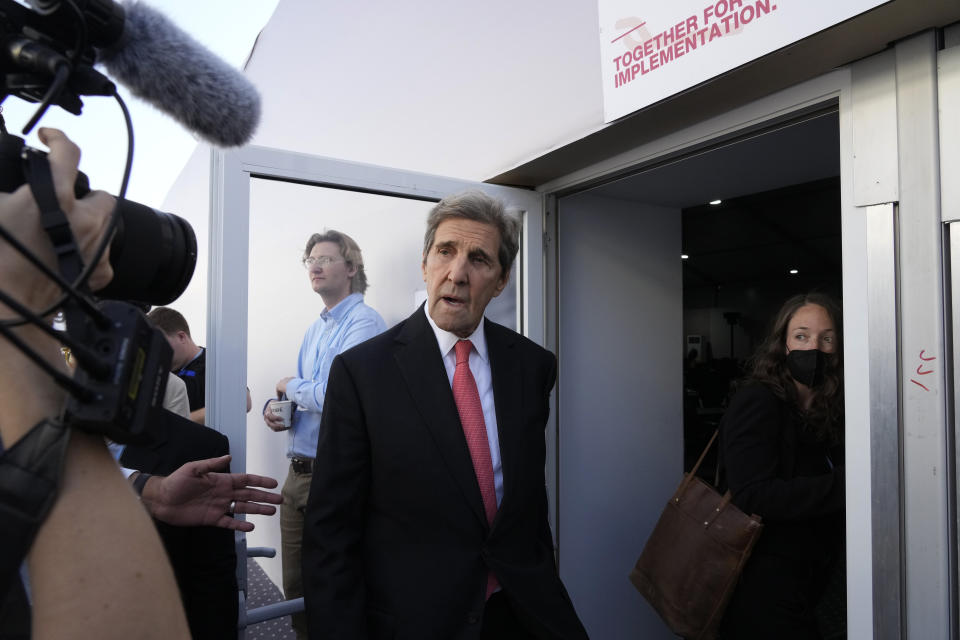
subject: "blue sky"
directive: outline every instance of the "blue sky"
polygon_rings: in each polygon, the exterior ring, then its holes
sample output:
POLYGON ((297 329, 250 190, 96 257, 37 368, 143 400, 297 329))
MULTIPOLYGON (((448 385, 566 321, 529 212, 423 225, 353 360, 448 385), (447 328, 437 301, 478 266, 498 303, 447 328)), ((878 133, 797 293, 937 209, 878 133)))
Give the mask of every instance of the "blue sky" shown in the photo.
MULTIPOLYGON (((198 140, 171 118, 132 96, 121 86, 119 91, 131 112, 134 130, 135 151, 133 168, 127 198, 158 208, 196 145, 198 140)), ((161 11, 182 29, 237 68, 243 65, 257 36, 271 16, 279 0, 153 0, 147 3, 161 11)), ((89 177, 92 187, 116 194, 119 188, 127 146, 126 131, 119 106, 111 98, 84 98, 84 113, 79 117, 52 107, 39 124, 62 129, 82 147, 81 168, 89 177)), ((37 106, 10 96, 2 105, 9 132, 18 134, 37 106)), ((28 143, 42 149, 34 131, 28 138, 28 143)))

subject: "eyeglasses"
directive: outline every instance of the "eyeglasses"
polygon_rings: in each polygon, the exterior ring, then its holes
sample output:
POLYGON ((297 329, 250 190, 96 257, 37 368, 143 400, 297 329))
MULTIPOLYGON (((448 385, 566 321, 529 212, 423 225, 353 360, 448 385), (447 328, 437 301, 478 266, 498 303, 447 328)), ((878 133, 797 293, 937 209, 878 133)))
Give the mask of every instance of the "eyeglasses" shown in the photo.
POLYGON ((307 257, 302 260, 304 267, 308 269, 315 265, 319 267, 324 268, 331 264, 343 261, 343 259, 341 258, 326 256, 320 256, 318 257, 307 257))

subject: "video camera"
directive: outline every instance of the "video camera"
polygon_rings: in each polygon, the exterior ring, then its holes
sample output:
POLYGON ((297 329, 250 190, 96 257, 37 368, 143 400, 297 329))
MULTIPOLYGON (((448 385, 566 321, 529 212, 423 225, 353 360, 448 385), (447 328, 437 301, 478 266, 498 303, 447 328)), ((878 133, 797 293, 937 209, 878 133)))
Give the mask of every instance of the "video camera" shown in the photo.
MULTIPOLYGON (((100 63, 132 93, 164 111, 209 143, 225 147, 244 145, 253 134, 260 118, 260 95, 246 78, 144 3, 133 1, 122 6, 110 0, 0 0, 0 104, 11 95, 40 105, 21 133, 28 134, 52 104, 80 116, 85 95, 114 97, 124 114, 129 140, 125 172, 108 230, 86 265, 57 197, 46 155, 8 133, 0 114, 0 191, 13 191, 28 182, 41 213, 40 219, 57 256, 57 267, 51 268, 0 225, 0 242, 7 242, 59 286, 63 296, 47 309, 31 311, 0 289, 0 301, 20 317, 0 319, 0 333, 70 393, 61 416, 44 419, 0 455, 0 547, 0 602, 58 493, 69 438, 74 427, 106 436, 118 443, 144 442, 155 428, 161 433, 170 420, 186 420, 161 409, 165 388, 170 373, 171 349, 161 331, 151 327, 138 306, 128 303, 167 304, 181 295, 192 277, 197 257, 196 237, 189 224, 181 218, 124 199, 132 162, 133 134, 129 113, 113 82, 92 66, 100 63), (28 323, 69 347, 78 365, 71 378, 50 363, 16 335, 12 328, 28 323), (86 281, 109 246, 114 278, 104 289, 91 293, 86 281), (55 311, 62 311, 67 330, 55 330, 49 319, 55 311)), ((88 178, 79 172, 73 191, 79 199, 89 192, 88 178)))
MULTIPOLYGON (((120 443, 137 441, 145 430, 148 414, 161 408, 172 352, 161 332, 149 326, 139 307, 127 303, 168 304, 180 296, 192 278, 198 254, 195 232, 184 219, 123 198, 133 150, 128 151, 127 169, 111 222, 110 261, 115 276, 105 288, 91 293, 86 286, 86 273, 65 218, 56 230, 45 224, 59 258, 60 282, 64 295, 57 305, 66 318, 66 330, 57 337, 72 350, 78 364, 72 379, 48 369, 56 381, 71 392, 64 419, 66 425, 105 435, 120 443)), ((80 115, 85 95, 112 96, 122 103, 113 83, 94 68, 100 49, 121 41, 127 16, 123 7, 110 0, 31 0, 31 10, 11 0, 0 1, 0 102, 12 95, 41 105, 23 133, 32 128, 50 104, 80 115)), ((44 153, 30 147, 3 127, 0 137, 0 191, 11 192, 29 181, 35 192, 39 187, 30 167, 47 161, 44 153)), ((6 322, 7 326, 28 321, 39 326, 55 308, 35 314, 21 312, 23 320, 6 322)), ((90 192, 88 177, 79 172, 73 189, 78 199, 90 192)))

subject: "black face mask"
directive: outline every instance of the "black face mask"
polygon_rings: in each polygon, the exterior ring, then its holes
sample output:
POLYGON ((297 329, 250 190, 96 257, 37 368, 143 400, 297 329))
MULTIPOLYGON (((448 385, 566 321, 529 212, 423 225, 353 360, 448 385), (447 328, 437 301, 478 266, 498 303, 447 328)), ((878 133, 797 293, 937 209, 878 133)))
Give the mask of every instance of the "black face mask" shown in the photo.
POLYGON ((786 365, 792 377, 798 382, 812 388, 822 383, 826 364, 827 354, 817 349, 809 350, 793 350, 786 355, 786 365))

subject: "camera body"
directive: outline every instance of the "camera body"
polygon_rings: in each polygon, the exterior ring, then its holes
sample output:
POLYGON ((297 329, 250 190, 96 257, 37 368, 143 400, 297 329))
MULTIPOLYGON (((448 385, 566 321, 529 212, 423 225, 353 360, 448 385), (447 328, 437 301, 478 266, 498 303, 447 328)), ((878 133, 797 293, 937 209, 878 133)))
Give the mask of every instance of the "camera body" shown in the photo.
POLYGON ((99 308, 109 320, 109 325, 101 327, 92 322, 72 322, 68 312, 68 327, 75 326, 71 333, 89 347, 105 366, 106 376, 95 375, 79 358, 73 379, 87 390, 87 397, 70 396, 67 404, 65 422, 71 426, 103 435, 119 443, 145 442, 150 413, 161 410, 172 358, 172 350, 161 331, 150 326, 140 309, 133 305, 117 301, 104 301, 99 308))

